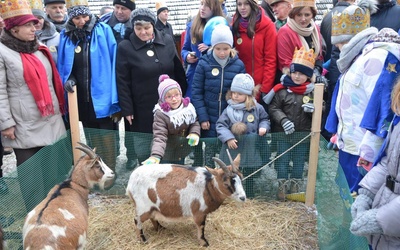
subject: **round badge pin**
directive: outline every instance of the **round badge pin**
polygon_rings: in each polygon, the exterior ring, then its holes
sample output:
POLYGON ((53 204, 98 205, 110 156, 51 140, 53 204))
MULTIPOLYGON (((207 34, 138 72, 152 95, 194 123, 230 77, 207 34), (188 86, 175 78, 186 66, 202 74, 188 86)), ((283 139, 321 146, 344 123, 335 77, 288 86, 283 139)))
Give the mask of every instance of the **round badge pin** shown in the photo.
POLYGON ((148 50, 147 53, 148 56, 150 57, 154 56, 154 51, 150 50, 148 50))
POLYGON ((82 49, 80 48, 82 47, 78 46, 75 48, 75 53, 80 53, 82 49))
POLYGON ((57 50, 55 46, 49 46, 50 53, 51 52, 56 52, 57 50))
POLYGON ((242 38, 238 38, 237 40, 237 44, 239 44, 239 46, 242 42, 242 38))
POLYGON ((303 99, 303 103, 309 103, 310 101, 310 97, 308 96, 304 96, 303 99))
POLYGON ((255 118, 254 115, 250 114, 247 116, 247 121, 251 123, 254 122, 255 118))
POLYGON ((213 68, 211 72, 213 76, 217 76, 219 73, 219 69, 215 68, 214 69, 213 68))

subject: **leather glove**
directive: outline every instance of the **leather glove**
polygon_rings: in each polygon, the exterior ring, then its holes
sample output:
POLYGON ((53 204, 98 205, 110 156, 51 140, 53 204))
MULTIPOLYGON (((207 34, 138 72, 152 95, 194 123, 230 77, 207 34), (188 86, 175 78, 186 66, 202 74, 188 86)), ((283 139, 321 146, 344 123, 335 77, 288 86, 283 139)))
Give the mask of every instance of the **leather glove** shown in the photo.
POLYGON ((382 228, 379 224, 376 218, 377 213, 378 209, 370 209, 358 215, 357 218, 352 221, 350 225, 350 231, 354 234, 360 236, 367 236, 375 234, 380 234, 384 233, 382 228))
POLYGON ((322 74, 322 69, 319 68, 321 67, 315 67, 314 70, 314 74, 316 78, 315 79, 315 83, 322 83, 326 85, 328 82, 326 78, 322 74))
POLYGON ((282 127, 284 130, 286 135, 292 134, 295 130, 293 122, 290 122, 292 121, 285 119, 287 120, 282 123, 282 127))
POLYGON ((160 162, 160 158, 152 156, 150 157, 144 161, 143 160, 142 165, 157 164, 161 163, 160 162))
POLYGON ((196 134, 190 133, 192 134, 190 134, 185 138, 188 139, 188 145, 193 146, 197 146, 199 142, 199 136, 196 134))
POLYGON ((304 112, 309 113, 313 113, 315 109, 314 106, 314 104, 312 103, 306 103, 301 106, 302 107, 304 112))
POLYGON ((75 87, 76 83, 74 80, 67 80, 64 85, 64 90, 70 93, 73 93, 74 92, 73 87, 74 85, 75 87))
POLYGON ((327 149, 334 150, 338 150, 337 141, 337 134, 334 134, 330 139, 330 140, 327 145, 327 149))
POLYGON ((371 192, 368 190, 364 188, 361 188, 358 190, 359 194, 355 200, 351 207, 351 213, 353 220, 357 218, 357 216, 361 214, 366 211, 371 209, 373 201, 375 195, 371 192))
POLYGON ((109 117, 112 119, 114 123, 118 123, 121 119, 122 118, 121 113, 122 112, 118 112, 113 114, 109 117))

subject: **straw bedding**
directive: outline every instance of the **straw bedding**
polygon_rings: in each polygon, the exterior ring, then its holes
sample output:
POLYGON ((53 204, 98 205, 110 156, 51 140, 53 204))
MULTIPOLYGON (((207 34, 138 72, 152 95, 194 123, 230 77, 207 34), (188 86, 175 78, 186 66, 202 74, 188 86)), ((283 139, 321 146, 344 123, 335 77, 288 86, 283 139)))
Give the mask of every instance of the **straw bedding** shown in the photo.
MULTIPOLYGON (((208 216, 205 229, 205 236, 210 245, 209 249, 318 249, 315 211, 298 202, 269 202, 253 200, 248 200, 242 204, 232 201, 227 201, 216 211, 208 216)), ((158 232, 154 230, 151 221, 144 222, 144 232, 148 242, 144 244, 138 241, 135 231, 134 218, 134 206, 128 198, 121 196, 105 196, 97 195, 89 200, 90 207, 88 241, 87 249, 121 249, 125 250, 134 249, 201 249, 197 240, 197 230, 193 220, 189 219, 176 223, 161 223, 165 228, 158 232)))

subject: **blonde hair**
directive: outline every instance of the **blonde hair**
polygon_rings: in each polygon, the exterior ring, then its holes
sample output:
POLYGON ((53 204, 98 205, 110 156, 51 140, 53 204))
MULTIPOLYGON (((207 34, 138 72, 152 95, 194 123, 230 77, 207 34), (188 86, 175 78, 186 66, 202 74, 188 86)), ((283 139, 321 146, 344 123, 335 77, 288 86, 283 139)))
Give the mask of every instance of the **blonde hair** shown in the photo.
POLYGON ((399 116, 400 116, 400 78, 399 76, 396 80, 396 83, 393 88, 391 96, 391 108, 394 113, 399 116))
MULTIPOLYGON (((203 40, 203 33, 205 25, 207 21, 207 20, 200 17, 200 9, 197 14, 194 18, 192 24, 190 32, 192 43, 192 44, 196 44, 202 42, 203 40)), ((219 16, 225 17, 223 16, 221 5, 219 1, 220 0, 201 0, 204 1, 205 5, 209 6, 212 12, 212 17, 219 16)))
MULTIPOLYGON (((238 52, 235 48, 231 48, 229 55, 230 58, 234 58, 238 53, 238 52)), ((215 45, 211 47, 212 51, 214 49, 215 45)))
MULTIPOLYGON (((246 99, 244 103, 245 103, 246 110, 249 111, 255 107, 256 105, 255 99, 254 99, 253 95, 246 95, 246 99)), ((230 90, 228 90, 226 94, 226 100, 232 99, 232 91, 230 90)), ((253 93, 254 95, 254 90, 253 93)))

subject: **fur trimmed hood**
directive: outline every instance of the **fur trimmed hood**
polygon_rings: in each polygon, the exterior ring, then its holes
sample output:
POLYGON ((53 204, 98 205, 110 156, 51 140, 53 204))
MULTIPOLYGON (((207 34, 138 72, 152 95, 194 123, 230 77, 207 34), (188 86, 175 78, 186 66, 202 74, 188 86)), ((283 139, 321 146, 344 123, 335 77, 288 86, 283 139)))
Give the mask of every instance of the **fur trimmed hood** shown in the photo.
POLYGON ((29 54, 33 53, 37 51, 39 47, 39 43, 36 37, 34 41, 31 41, 27 42, 17 39, 19 38, 14 37, 10 32, 4 29, 0 37, 0 42, 4 44, 7 47, 17 52, 24 53, 29 53, 29 54))

